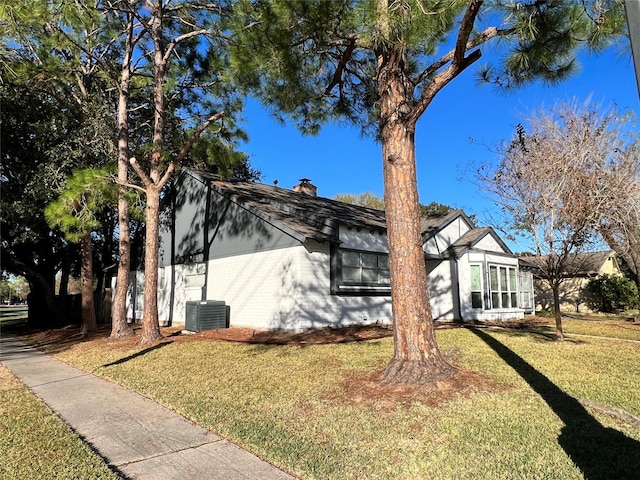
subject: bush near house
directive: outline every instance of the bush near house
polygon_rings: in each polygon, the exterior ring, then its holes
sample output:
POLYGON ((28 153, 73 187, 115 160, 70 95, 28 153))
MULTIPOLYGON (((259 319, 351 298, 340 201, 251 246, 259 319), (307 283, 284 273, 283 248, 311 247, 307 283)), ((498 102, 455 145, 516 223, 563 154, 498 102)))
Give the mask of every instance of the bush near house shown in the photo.
POLYGON ((639 308, 638 294, 636 285, 627 278, 617 275, 602 274, 595 278, 591 279, 587 285, 587 291, 589 295, 589 300, 592 309, 607 313, 618 311, 623 311, 628 309, 639 308))

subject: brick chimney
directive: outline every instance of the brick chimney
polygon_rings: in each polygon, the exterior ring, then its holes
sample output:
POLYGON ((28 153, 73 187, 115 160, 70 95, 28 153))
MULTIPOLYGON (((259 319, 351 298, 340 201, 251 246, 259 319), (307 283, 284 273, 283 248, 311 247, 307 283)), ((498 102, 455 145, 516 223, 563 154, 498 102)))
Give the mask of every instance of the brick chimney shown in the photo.
POLYGON ((302 193, 313 196, 317 196, 317 187, 310 183, 310 179, 302 178, 300 180, 300 184, 294 186, 293 191, 302 193))

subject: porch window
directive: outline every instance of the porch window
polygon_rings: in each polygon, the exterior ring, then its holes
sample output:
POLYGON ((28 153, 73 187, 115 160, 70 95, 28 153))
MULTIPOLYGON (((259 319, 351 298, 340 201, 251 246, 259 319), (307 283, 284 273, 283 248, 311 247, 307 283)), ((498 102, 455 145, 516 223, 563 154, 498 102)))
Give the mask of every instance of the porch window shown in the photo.
POLYGON ((489 267, 489 275, 491 306, 498 309, 503 308, 517 308, 517 271, 514 267, 498 266, 493 265, 489 267))
POLYGON ((340 249, 336 249, 332 254, 332 293, 359 294, 365 294, 374 295, 379 294, 390 295, 390 279, 388 259, 388 254, 382 253, 340 249))
POLYGON ((483 308, 482 276, 482 270, 481 265, 470 265, 471 287, 471 298, 472 308, 480 309, 483 308))
POLYGON ((517 292, 517 273, 515 268, 509 268, 509 287, 511 299, 511 307, 514 308, 518 307, 517 292))

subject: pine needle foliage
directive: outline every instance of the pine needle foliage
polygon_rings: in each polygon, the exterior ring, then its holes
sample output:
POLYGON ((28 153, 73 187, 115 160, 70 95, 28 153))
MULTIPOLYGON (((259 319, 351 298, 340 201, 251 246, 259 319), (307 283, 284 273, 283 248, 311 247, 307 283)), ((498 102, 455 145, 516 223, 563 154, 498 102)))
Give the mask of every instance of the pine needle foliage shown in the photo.
POLYGON ((235 72, 247 89, 263 99, 280 121, 294 120, 303 133, 315 134, 327 120, 344 121, 361 127, 364 133, 377 137, 378 103, 377 53, 391 48, 403 51, 406 73, 413 85, 416 102, 453 60, 452 52, 461 23, 470 3, 480 3, 469 39, 464 48, 465 56, 478 49, 481 56, 492 53, 491 63, 485 63, 476 72, 480 80, 508 90, 538 81, 549 84, 559 83, 577 71, 576 53, 582 49, 598 53, 627 36, 623 0, 542 0, 469 2, 465 0, 319 0, 278 0, 264 1, 240 0, 236 6, 236 14, 230 26, 235 38, 230 51, 235 72))
POLYGON ((113 172, 113 167, 77 169, 67 180, 65 185, 58 198, 45 208, 45 218, 52 228, 57 227, 64 233, 67 240, 73 243, 78 243, 84 237, 100 228, 99 213, 107 206, 115 204, 117 197, 117 187, 111 179, 113 172))

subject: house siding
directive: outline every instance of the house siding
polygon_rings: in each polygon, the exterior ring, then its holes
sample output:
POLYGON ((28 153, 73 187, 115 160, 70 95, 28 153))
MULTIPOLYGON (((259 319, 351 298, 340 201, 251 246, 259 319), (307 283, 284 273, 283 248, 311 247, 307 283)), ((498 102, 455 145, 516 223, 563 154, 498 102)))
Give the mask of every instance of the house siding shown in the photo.
POLYGON ((459 306, 456 293, 452 290, 457 286, 457 278, 456 265, 454 261, 446 260, 428 260, 426 264, 428 277, 427 277, 430 302, 432 309, 433 320, 450 321, 455 320, 458 316, 459 306))
MULTIPOLYGON (((480 250, 494 252, 503 252, 503 250, 498 242, 491 235, 487 235, 474 245, 474 250, 480 250)), ((517 264, 517 259, 515 263, 517 264)))
POLYGON ((207 299, 224 301, 230 308, 231 325, 270 329, 301 330, 331 326, 370 323, 391 323, 390 297, 346 297, 330 295, 329 245, 311 242, 306 245, 210 260, 207 284, 207 299))
POLYGON ((214 189, 209 189, 199 181, 189 175, 183 175, 179 179, 175 189, 180 192, 175 199, 175 215, 168 213, 164 215, 160 235, 160 246, 159 265, 165 266, 175 263, 190 263, 251 253, 267 250, 285 248, 300 245, 300 241, 239 205, 232 200, 222 195, 214 189), (172 227, 175 233, 172 245, 172 227))
POLYGON ((340 247, 359 250, 384 253, 388 252, 388 243, 386 233, 381 231, 377 231, 372 229, 366 229, 349 227, 342 225, 339 228, 340 247))
POLYGON ((203 287, 186 286, 185 274, 188 267, 184 264, 178 264, 173 266, 167 266, 159 268, 158 289, 158 317, 161 325, 168 325, 176 323, 185 324, 186 304, 187 301, 195 301, 207 299, 203 294, 203 287))
MULTIPOLYGON (((286 196, 276 197, 277 205, 269 202, 274 198, 266 195, 265 203, 260 203, 260 190, 245 184, 240 190, 219 182, 203 183, 203 177, 184 173, 176 179, 171 204, 162 217, 158 303, 160 324, 184 324, 186 302, 190 300, 222 300, 230 308, 230 325, 264 329, 302 330, 332 326, 392 322, 391 298, 386 287, 372 294, 364 284, 362 291, 347 292, 332 288, 332 281, 336 282, 340 249, 388 253, 388 244, 383 222, 369 212, 348 212, 333 218, 328 214, 335 205, 323 206, 319 199, 318 207, 325 217, 300 207, 296 212, 310 213, 291 217, 286 196)), ((442 228, 424 243, 429 292, 434 320, 502 320, 523 317, 523 309, 471 309, 470 263, 481 264, 485 278, 490 264, 516 266, 518 261, 488 228, 486 236, 480 229, 457 244, 459 239, 473 228, 463 213, 441 224, 442 228)), ((138 272, 129 300, 131 317, 139 317, 141 303, 135 304, 142 277, 138 272)), ((295 205, 301 197, 293 197, 290 202, 295 205)), ((483 278, 485 292, 488 279, 483 278)))

